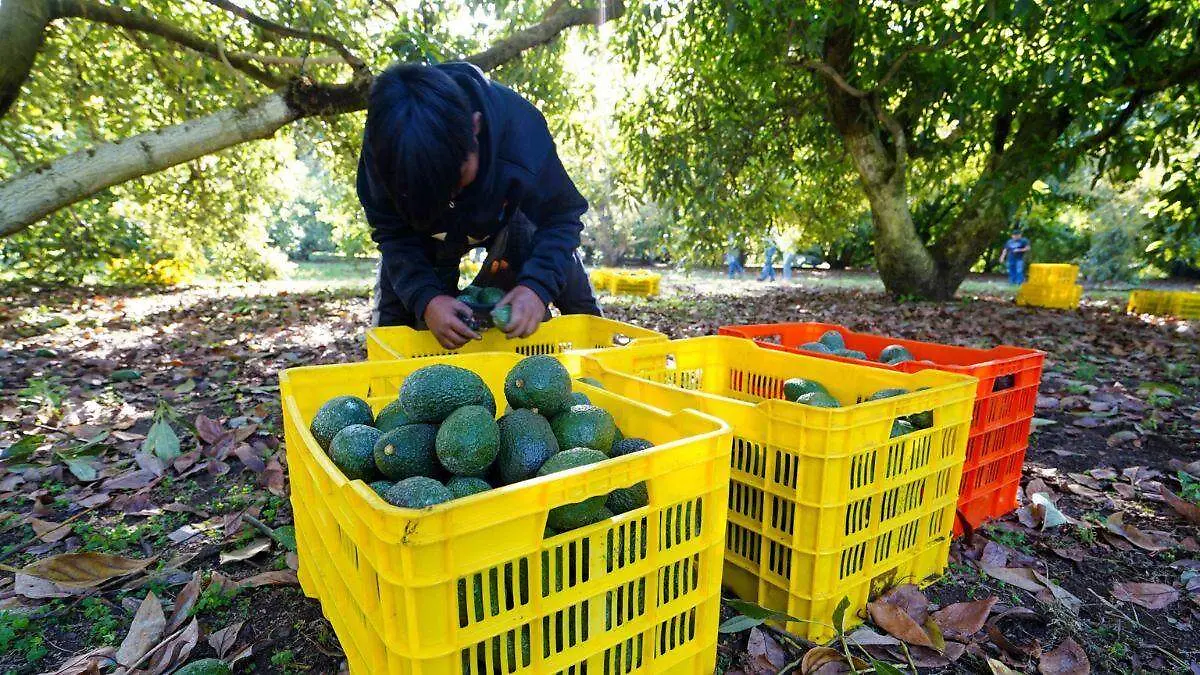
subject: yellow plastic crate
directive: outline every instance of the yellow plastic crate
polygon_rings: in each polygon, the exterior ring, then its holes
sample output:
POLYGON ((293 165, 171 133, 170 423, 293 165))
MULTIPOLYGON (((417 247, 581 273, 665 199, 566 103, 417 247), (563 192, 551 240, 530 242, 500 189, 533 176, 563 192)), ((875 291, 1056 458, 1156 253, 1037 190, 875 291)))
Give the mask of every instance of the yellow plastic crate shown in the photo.
POLYGON ((701 337, 576 355, 585 374, 599 379, 611 391, 667 410, 696 409, 723 419, 732 425, 730 510, 726 541, 725 583, 740 597, 807 621, 787 624, 786 629, 818 642, 833 636, 832 613, 843 596, 850 599, 849 625, 861 620, 868 600, 887 588, 903 582, 925 583, 945 570, 977 382, 974 377, 931 370, 907 374, 766 349, 734 337, 701 337), (781 400, 783 382, 792 376, 819 380, 842 402, 858 402, 882 388, 909 388, 910 394, 833 409, 810 407, 781 400), (895 417, 932 410, 934 426, 893 440, 888 437, 895 417))
POLYGON ((1038 263, 1029 265, 1026 282, 1034 284, 1043 285, 1074 285, 1080 271, 1078 265, 1070 264, 1054 264, 1038 263))
POLYGON ((660 292, 661 274, 640 270, 604 269, 593 273, 592 280, 595 288, 613 294, 622 294, 644 296, 654 296, 660 292))
POLYGON ((1019 288, 1016 298, 1016 304, 1026 306, 1033 306, 1056 309, 1075 309, 1079 306, 1083 291, 1082 286, 1077 284, 1063 285, 1045 285, 1030 283, 1026 283, 1019 288))
POLYGON ((1169 313, 1173 316, 1185 319, 1200 319, 1200 292, 1177 291, 1171 294, 1169 308, 1169 313))
POLYGON ((302 587, 306 594, 319 599, 345 650, 352 673, 376 675, 537 673, 701 673, 714 668, 728 494, 728 424, 693 411, 667 413, 594 387, 578 385, 593 401, 609 410, 626 435, 649 438, 657 446, 643 452, 418 510, 388 506, 364 482, 346 480, 312 438, 307 424, 323 402, 339 394, 365 397, 376 411, 395 397, 406 375, 430 363, 452 363, 479 373, 503 405, 503 377, 522 357, 496 353, 290 369, 281 374, 281 394, 302 587), (648 486, 650 505, 588 527, 547 538, 543 537, 548 510, 645 480, 648 486))
POLYGON ((1131 292, 1127 307, 1127 313, 1134 314, 1142 314, 1161 315, 1169 313, 1172 299, 1172 292, 1168 291, 1148 290, 1135 290, 1131 292))
MULTIPOLYGON (((483 339, 467 343, 456 353, 513 352, 524 355, 556 354, 572 350, 606 348, 627 345, 639 340, 666 340, 665 334, 622 322, 589 315, 564 315, 547 320, 528 338, 508 339, 502 331, 489 329, 481 333, 483 339)), ((418 331, 406 326, 370 328, 365 339, 369 361, 455 354, 443 348, 429 331, 418 331)))

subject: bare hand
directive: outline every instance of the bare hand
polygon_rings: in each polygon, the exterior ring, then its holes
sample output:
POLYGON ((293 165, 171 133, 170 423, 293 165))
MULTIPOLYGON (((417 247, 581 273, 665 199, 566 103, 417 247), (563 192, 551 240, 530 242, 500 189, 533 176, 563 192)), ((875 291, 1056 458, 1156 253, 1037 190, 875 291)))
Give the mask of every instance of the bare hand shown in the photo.
POLYGON ((427 304, 424 315, 424 320, 439 343, 445 348, 451 350, 456 350, 460 348, 472 339, 481 339, 480 335, 467 326, 461 317, 470 315, 474 312, 469 306, 448 295, 440 295, 435 297, 427 304))
POLYGON ((508 305, 512 307, 512 316, 504 330, 509 338, 523 338, 533 334, 537 329, 545 315, 546 306, 534 291, 525 286, 517 285, 497 303, 497 307, 508 305))

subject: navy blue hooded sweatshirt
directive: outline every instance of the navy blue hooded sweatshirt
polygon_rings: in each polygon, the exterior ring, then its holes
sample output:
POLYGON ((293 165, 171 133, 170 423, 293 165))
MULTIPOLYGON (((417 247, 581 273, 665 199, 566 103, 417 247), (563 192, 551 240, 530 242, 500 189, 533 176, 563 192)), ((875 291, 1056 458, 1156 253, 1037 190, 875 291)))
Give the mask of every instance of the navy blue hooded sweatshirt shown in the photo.
POLYGON ((438 294, 455 294, 455 289, 444 288, 434 272, 431 258, 438 239, 455 243, 479 242, 499 231, 519 208, 537 227, 532 253, 518 274, 517 283, 532 289, 544 303, 550 303, 562 290, 582 229, 581 217, 588 205, 568 176, 558 156, 544 117, 533 105, 512 90, 488 79, 478 67, 467 63, 451 63, 435 66, 451 76, 464 90, 473 108, 482 114, 482 127, 479 136, 479 169, 476 179, 459 194, 441 224, 422 233, 409 226, 392 202, 371 153, 369 139, 365 138, 358 168, 357 191, 396 295, 417 317, 423 317, 427 303, 438 294))

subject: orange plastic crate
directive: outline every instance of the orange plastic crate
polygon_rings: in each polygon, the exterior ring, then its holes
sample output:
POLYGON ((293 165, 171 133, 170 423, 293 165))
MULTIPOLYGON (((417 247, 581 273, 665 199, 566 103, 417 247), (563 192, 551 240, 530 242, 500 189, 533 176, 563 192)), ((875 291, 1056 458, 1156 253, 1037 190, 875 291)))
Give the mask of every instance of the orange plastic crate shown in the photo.
POLYGON ((1045 354, 1037 350, 1008 346, 1001 346, 986 350, 854 332, 840 325, 817 323, 792 323, 720 327, 719 334, 752 339, 764 347, 839 361, 910 373, 931 369, 969 375, 979 379, 959 498, 959 517, 954 525, 956 536, 964 531, 963 520, 975 527, 990 519, 1005 515, 1016 508, 1016 493, 1029 436, 1045 354), (820 335, 830 330, 841 332, 847 348, 866 352, 868 360, 800 350, 800 345, 817 340, 820 335), (917 360, 891 365, 875 361, 883 348, 893 344, 904 346, 917 360))

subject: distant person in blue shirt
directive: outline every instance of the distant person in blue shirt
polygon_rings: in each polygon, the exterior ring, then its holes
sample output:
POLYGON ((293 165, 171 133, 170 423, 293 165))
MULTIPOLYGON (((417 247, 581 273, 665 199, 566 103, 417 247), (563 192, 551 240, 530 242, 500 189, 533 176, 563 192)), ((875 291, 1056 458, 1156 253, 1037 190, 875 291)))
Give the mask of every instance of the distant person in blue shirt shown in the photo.
POLYGON ((1012 232, 1010 239, 1005 244, 1000 257, 1001 263, 1007 263, 1009 282, 1013 285, 1021 285, 1024 281, 1025 255, 1030 249, 1030 243, 1020 230, 1012 232))

